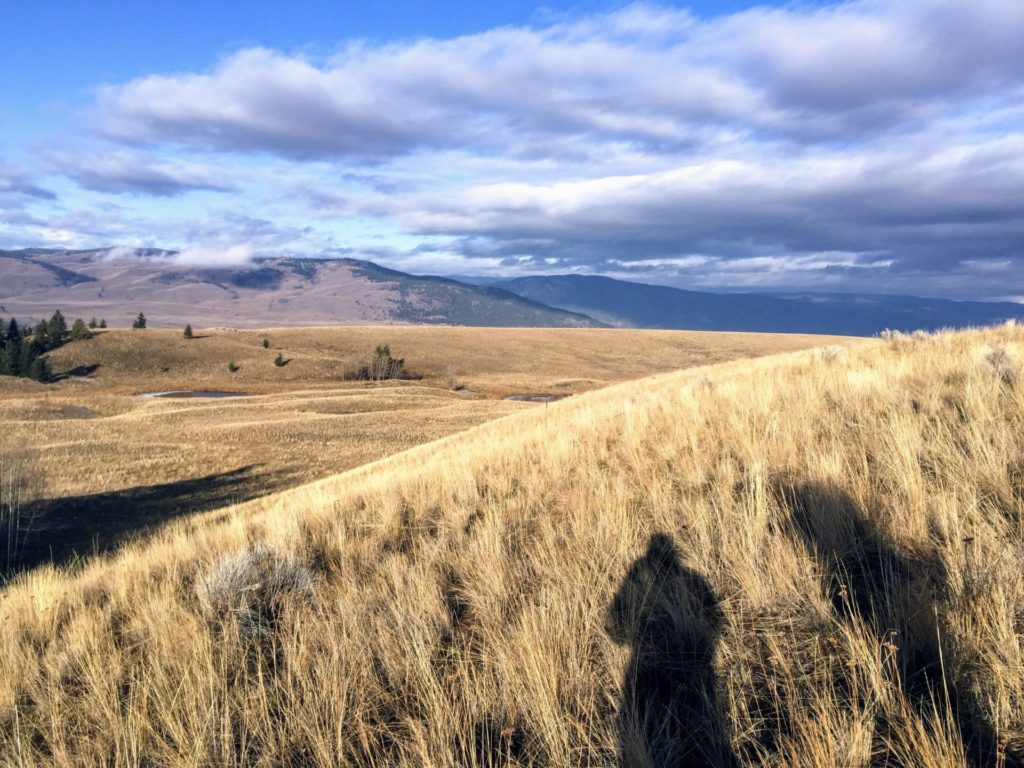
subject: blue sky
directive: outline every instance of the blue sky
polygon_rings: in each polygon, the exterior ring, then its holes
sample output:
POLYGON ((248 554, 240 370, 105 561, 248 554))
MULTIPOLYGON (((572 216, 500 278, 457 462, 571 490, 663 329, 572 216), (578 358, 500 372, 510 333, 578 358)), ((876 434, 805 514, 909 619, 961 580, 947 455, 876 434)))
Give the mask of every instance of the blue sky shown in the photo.
POLYGON ((475 274, 597 273, 691 287, 863 290, 990 298, 1024 297, 1024 47, 1024 5, 1017 0, 879 0, 765 5, 740 2, 673 4, 494 2, 86 3, 40 1, 6 7, 0 41, 0 247, 163 246, 231 264, 277 254, 356 256, 419 272, 475 274))

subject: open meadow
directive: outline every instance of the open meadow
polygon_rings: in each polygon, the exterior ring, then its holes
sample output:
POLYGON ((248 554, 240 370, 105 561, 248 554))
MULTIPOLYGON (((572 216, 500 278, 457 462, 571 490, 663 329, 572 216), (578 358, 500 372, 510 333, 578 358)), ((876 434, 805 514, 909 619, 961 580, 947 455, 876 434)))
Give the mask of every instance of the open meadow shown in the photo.
POLYGON ((0 593, 0 753, 7 765, 230 765, 477 766, 518 765, 1021 766, 1024 756, 1024 330, 1005 328, 896 338, 663 373, 532 408, 314 483, 176 522, 149 539, 67 573, 47 566, 22 575, 0 593))
POLYGON ((559 329, 481 329, 446 327, 336 327, 255 331, 197 329, 191 341, 171 330, 110 331, 61 347, 49 355, 55 373, 76 372, 55 384, 36 384, 22 379, 0 378, 0 462, 7 458, 9 480, 21 486, 24 531, 8 547, 3 568, 9 570, 103 549, 133 533, 198 510, 221 507, 322 478, 505 415, 535 407, 536 403, 507 400, 509 396, 563 397, 628 379, 679 368, 847 340, 810 336, 559 329), (343 378, 370 358, 377 344, 388 344, 417 379, 379 382, 347 381, 343 378), (158 398, 139 395, 172 390, 238 393, 230 398, 158 398))

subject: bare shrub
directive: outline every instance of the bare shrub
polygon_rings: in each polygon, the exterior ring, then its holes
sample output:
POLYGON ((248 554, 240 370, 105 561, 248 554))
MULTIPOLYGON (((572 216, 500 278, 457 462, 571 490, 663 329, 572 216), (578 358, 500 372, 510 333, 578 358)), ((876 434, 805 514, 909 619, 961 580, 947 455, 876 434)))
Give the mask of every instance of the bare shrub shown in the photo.
POLYGON ((710 377, 705 374, 700 377, 695 384, 695 388, 701 390, 710 391, 715 388, 715 383, 710 377))
POLYGON ((465 389, 465 386, 459 381, 459 377, 462 375, 460 370, 455 365, 449 364, 446 368, 446 374, 448 389, 451 391, 459 391, 465 389))
POLYGON ((830 363, 836 359, 841 353, 843 348, 838 345, 831 345, 821 349, 819 352, 821 360, 826 363, 830 363))
POLYGON ((219 623, 235 621, 243 638, 251 638, 275 626, 287 605, 297 600, 308 600, 312 595, 314 579, 308 568, 293 556, 276 553, 264 545, 257 545, 248 549, 236 552, 222 559, 206 579, 200 582, 197 589, 200 600, 209 617, 219 623))
POLYGON ((1014 381, 1014 370, 1015 368, 1013 359, 1002 346, 998 346, 991 349, 985 356, 985 362, 996 376, 998 376, 1005 384, 1012 384, 1014 381))
POLYGON ((926 331, 922 329, 919 329, 914 331, 911 337, 914 341, 922 341, 926 340, 930 338, 931 334, 926 331))

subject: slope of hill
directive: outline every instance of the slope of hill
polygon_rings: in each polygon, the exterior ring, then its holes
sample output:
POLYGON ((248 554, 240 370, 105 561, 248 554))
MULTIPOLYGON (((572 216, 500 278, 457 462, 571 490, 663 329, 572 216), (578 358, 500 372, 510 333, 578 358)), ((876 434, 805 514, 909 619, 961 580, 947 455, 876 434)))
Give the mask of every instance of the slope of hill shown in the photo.
POLYGON ((48 385, 0 376, 0 505, 13 483, 9 463, 31 467, 32 485, 21 494, 25 530, 0 524, 0 578, 42 562, 108 550, 166 521, 323 478, 500 416, 537 406, 528 397, 561 398, 640 376, 715 362, 851 341, 830 337, 595 329, 489 329, 442 326, 352 326, 250 331, 199 328, 189 341, 179 329, 111 330, 50 352, 53 370, 82 373, 48 385), (385 382, 348 381, 343 374, 364 364, 378 344, 388 344, 418 378, 385 382), (228 392, 243 396, 219 398, 143 397, 139 392, 228 392), (279 353, 288 365, 274 365, 279 353))
POLYGON ((23 764, 549 765, 835 765, 1020 766, 1024 760, 1024 391, 1024 330, 1008 327, 792 354, 655 376, 515 415, 330 479, 169 528, 154 541, 67 574, 42 568, 0 592, 0 752, 23 764))
POLYGON ((590 327, 600 325, 589 318, 541 304, 494 287, 470 286, 453 280, 419 277, 387 269, 370 262, 347 259, 265 259, 244 266, 215 268, 179 264, 173 252, 148 249, 125 255, 116 250, 72 251, 35 249, 0 252, 0 313, 30 319, 49 316, 58 306, 67 316, 106 318, 111 325, 126 326, 142 310, 154 326, 223 325, 242 327, 352 323, 432 323, 486 326, 590 327))
POLYGON ((563 275, 516 278, 493 283, 526 298, 587 315, 613 326, 675 329, 818 333, 866 336, 874 335, 885 329, 906 331, 989 325, 1011 319, 1024 319, 1024 305, 1006 302, 976 302, 868 294, 800 293, 773 295, 737 293, 725 294, 682 290, 670 287, 628 282, 600 276, 563 275))

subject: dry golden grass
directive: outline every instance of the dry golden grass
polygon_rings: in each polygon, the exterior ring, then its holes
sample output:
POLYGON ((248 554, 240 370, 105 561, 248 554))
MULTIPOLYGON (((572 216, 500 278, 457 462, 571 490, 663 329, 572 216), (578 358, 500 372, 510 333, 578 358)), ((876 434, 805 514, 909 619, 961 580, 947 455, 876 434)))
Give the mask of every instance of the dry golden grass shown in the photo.
POLYGON ((502 400, 510 394, 572 394, 656 372, 831 343, 833 338, 812 336, 599 330, 354 327, 258 331, 200 330, 192 342, 171 331, 114 331, 58 349, 51 357, 55 372, 98 365, 93 374, 43 386, 20 379, 0 378, 0 451, 25 450, 39 463, 49 497, 61 497, 173 482, 258 465, 268 491, 332 474, 530 406, 502 400), (388 343, 423 380, 378 385, 340 380, 344 371, 370 356, 376 343, 388 343), (139 392, 198 389, 246 392, 261 396, 226 400, 137 398, 139 392), (291 362, 279 369, 272 363, 279 351, 291 362), (241 366, 236 374, 226 370, 230 360, 241 366), (262 338, 273 339, 269 350, 261 348, 262 338), (461 391, 448 391, 454 379, 461 391))
POLYGON ((866 344, 831 353, 813 351, 655 376, 528 410, 322 481, 170 526, 152 540, 68 574, 47 567, 22 576, 0 596, 0 755, 8 765, 730 765, 1021 765, 1024 754, 1024 330, 1011 327, 866 344))
POLYGON ((47 501, 18 549, 22 567, 44 559, 106 548, 129 534, 192 511, 223 506, 327 476, 532 406, 502 399, 510 393, 569 394, 675 367, 829 343, 829 338, 807 336, 626 331, 380 327, 251 330, 199 330, 190 342, 175 330, 111 331, 61 348, 52 355, 53 370, 93 369, 92 374, 45 386, 7 377, 0 382, 0 456, 14 452, 36 465, 36 494, 47 501), (345 369, 354 367, 384 341, 424 379, 378 385, 340 380, 345 369), (259 393, 254 397, 220 400, 138 398, 139 391, 206 389, 259 393), (282 368, 272 362, 279 352, 291 361, 282 368), (227 370, 230 360, 241 366, 235 374, 227 370), (465 389, 451 392, 452 379, 465 389))
POLYGON ((178 330, 108 331, 91 339, 62 347, 50 356, 56 372, 99 364, 91 385, 128 393, 150 390, 217 388, 263 392, 290 391, 299 388, 338 387, 344 371, 370 358, 377 344, 388 344, 396 356, 406 358, 408 368, 423 376, 422 384, 447 388, 452 377, 469 390, 495 396, 527 392, 575 393, 610 383, 693 366, 851 341, 847 338, 810 335, 660 331, 621 329, 473 328, 436 326, 344 326, 261 330, 195 329, 196 338, 188 342, 178 330), (291 362, 281 369, 273 365, 278 352, 291 362), (234 360, 241 369, 230 375, 226 366, 234 360), (271 343, 267 350, 260 344, 265 337, 271 343))

